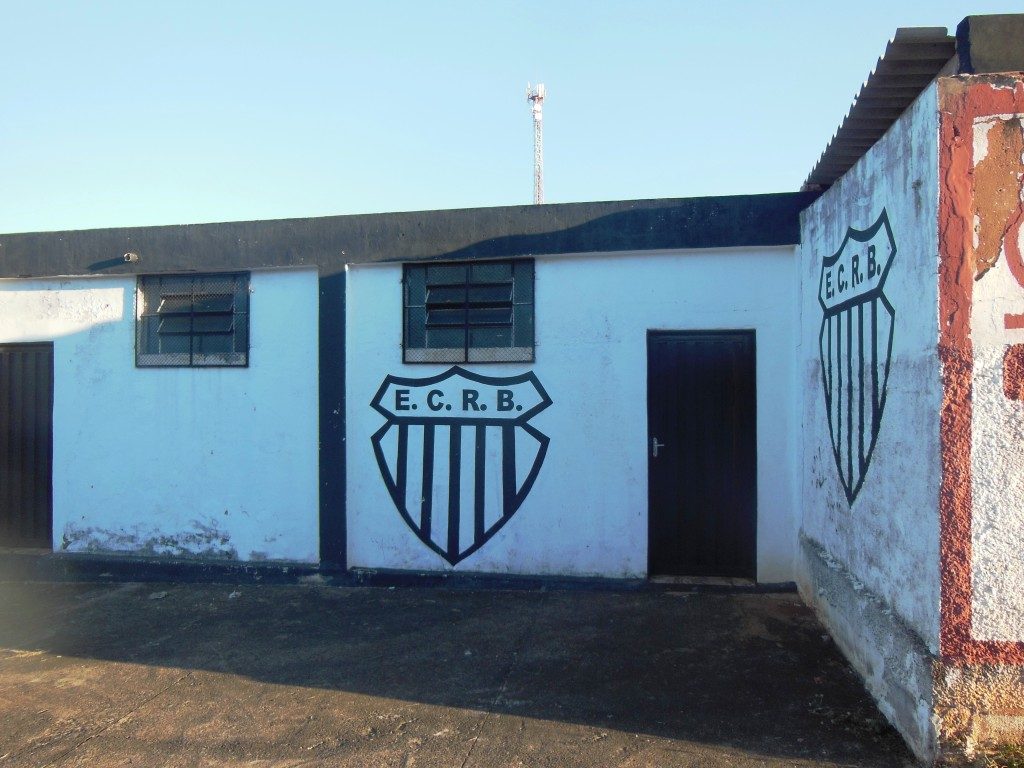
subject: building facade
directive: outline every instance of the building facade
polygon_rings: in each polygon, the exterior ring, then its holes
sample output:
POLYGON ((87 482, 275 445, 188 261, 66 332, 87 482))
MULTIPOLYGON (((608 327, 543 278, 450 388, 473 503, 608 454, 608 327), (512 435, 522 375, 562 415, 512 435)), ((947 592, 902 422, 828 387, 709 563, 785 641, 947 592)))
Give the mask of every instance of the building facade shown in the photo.
POLYGON ((900 30, 801 192, 772 195, 554 205, 0 236, 0 545, 41 547, 65 554, 300 564, 325 568, 614 578, 727 578, 762 584, 796 583, 917 755, 927 760, 970 753, 980 743, 1018 738, 1024 731, 1024 501, 1024 351, 1024 194, 1023 17, 968 17, 953 38, 941 30, 900 30))

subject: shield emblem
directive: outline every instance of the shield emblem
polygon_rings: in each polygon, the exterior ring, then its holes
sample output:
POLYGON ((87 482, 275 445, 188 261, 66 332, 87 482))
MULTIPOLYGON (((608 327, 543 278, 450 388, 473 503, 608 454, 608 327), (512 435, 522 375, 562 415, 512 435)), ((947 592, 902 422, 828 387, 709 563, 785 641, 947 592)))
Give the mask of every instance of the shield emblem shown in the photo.
POLYGON ((819 342, 822 381, 833 455, 848 502, 852 504, 863 484, 875 446, 885 406, 895 323, 895 310, 883 292, 885 282, 897 249, 887 214, 883 209, 877 221, 866 230, 849 228, 839 250, 823 262, 819 288, 819 302, 823 311, 819 342))
POLYGON ((371 438, 381 475, 398 512, 419 540, 454 566, 477 551, 511 519, 531 490, 545 458, 550 439, 527 422, 551 404, 551 400, 532 371, 513 377, 483 376, 456 366, 437 376, 419 379, 388 376, 382 383, 371 405, 388 420, 371 438))

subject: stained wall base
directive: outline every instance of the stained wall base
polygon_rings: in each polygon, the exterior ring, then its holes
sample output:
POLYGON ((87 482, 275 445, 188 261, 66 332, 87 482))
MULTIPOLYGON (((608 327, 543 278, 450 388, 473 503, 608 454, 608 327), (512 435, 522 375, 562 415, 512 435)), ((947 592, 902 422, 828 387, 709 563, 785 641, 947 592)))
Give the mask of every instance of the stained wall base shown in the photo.
POLYGON ((801 537, 801 555, 797 568, 798 589, 805 602, 813 608, 847 659, 864 680, 866 688, 876 701, 881 712, 901 734, 917 757, 927 764, 933 764, 939 753, 933 716, 933 694, 932 675, 935 658, 919 635, 910 628, 878 597, 857 580, 850 572, 812 540, 801 537))

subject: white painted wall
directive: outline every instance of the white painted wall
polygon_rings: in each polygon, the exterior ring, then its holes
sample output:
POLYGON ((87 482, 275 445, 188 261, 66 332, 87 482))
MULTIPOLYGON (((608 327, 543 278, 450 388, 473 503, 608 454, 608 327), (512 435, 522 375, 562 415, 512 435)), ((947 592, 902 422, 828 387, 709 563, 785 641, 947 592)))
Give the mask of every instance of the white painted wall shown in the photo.
POLYGON ((54 341, 54 546, 58 550, 315 562, 318 558, 318 280, 314 271, 279 271, 252 273, 250 366, 246 368, 191 369, 134 367, 135 279, 0 280, 0 342, 54 341))
MULTIPOLYGON (((463 571, 641 577, 647 569, 647 478, 646 333, 648 329, 756 329, 758 436, 758 579, 766 583, 792 580, 796 529, 795 338, 796 281, 793 248, 774 248, 543 258, 536 259, 536 363, 468 365, 469 370, 489 376, 506 376, 532 369, 554 402, 530 422, 550 439, 549 451, 534 488, 512 520, 482 548, 455 567, 463 571)), ((348 558, 352 567, 445 570, 451 567, 421 542, 400 517, 385 488, 371 446, 371 436, 385 421, 369 404, 387 374, 420 378, 444 372, 449 365, 403 365, 401 266, 395 265, 349 267, 347 308, 348 558)))
MULTIPOLYGON (((995 266, 974 283, 971 316, 971 334, 974 352, 971 452, 972 494, 972 577, 973 583, 972 634, 979 641, 1024 641, 1024 402, 1005 397, 1003 355, 1008 346, 1024 344, 1024 329, 1006 330, 1004 319, 1007 313, 1024 314, 1024 287, 1015 280, 1009 268, 1004 247, 995 266)), ((1015 123, 1001 118, 975 121, 973 164, 979 164, 988 154, 989 131, 998 138, 1003 130, 1021 130, 1019 114, 1015 123)), ((1024 247, 1024 227, 1006 235, 1015 235, 1024 247)), ((1005 211, 982 211, 982 215, 1005 216, 1005 211)))
POLYGON ((933 651, 937 651, 939 624, 939 416, 941 385, 937 346, 937 290, 938 118, 935 85, 931 86, 858 163, 803 214, 800 254, 800 390, 803 398, 802 499, 802 532, 908 623, 933 651), (818 339, 823 315, 818 298, 823 259, 838 251, 848 226, 863 230, 875 222, 884 207, 887 211, 898 250, 883 290, 897 313, 887 400, 875 449, 861 491, 851 506, 841 486, 832 453, 823 389, 818 339))

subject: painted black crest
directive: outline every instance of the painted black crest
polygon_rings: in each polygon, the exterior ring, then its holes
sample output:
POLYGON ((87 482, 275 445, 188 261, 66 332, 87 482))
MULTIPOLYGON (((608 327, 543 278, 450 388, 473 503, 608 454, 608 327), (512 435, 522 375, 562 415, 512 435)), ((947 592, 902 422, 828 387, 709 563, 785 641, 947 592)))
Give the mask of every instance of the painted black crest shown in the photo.
POLYGON ((896 312, 882 290, 897 249, 887 214, 884 208, 877 221, 865 231, 849 228, 839 250, 823 262, 819 288, 819 300, 823 313, 819 344, 824 397, 834 458, 848 502, 852 504, 862 487, 875 446, 885 406, 896 312))
POLYGON ((510 377, 485 377, 457 366, 437 376, 419 379, 387 376, 371 403, 388 421, 371 437, 378 465, 393 502, 407 524, 423 543, 454 566, 477 551, 510 520, 530 491, 546 455, 549 439, 527 422, 553 402, 532 372, 510 377))

